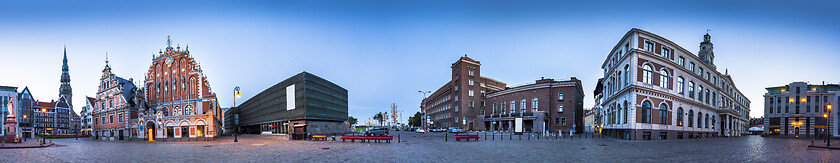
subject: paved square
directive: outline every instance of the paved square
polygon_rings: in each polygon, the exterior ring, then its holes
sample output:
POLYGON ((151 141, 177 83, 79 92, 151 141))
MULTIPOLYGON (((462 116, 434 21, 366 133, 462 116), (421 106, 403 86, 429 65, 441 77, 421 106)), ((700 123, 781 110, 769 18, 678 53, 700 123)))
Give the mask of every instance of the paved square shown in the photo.
POLYGON ((383 143, 311 141, 297 141, 277 140, 267 136, 245 135, 239 137, 240 142, 233 143, 232 137, 227 137, 211 142, 134 142, 61 139, 55 140, 57 147, 22 149, 0 149, 0 162, 182 162, 332 162, 803 162, 838 162, 840 158, 840 150, 808 148, 811 140, 799 139, 767 138, 756 136, 693 140, 645 141, 628 141, 608 138, 540 139, 533 138, 529 141, 525 135, 521 140, 515 135, 511 141, 508 134, 501 141, 497 134, 496 140, 485 140, 482 132, 480 141, 458 142, 452 140, 453 136, 448 134, 450 141, 444 142, 444 133, 428 133, 424 134, 400 132, 392 132, 400 135, 402 142, 383 143))

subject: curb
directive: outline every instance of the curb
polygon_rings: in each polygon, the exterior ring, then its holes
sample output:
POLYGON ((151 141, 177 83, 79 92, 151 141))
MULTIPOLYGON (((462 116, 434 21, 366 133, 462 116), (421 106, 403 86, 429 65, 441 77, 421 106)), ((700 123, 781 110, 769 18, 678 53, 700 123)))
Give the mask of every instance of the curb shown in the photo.
POLYGON ((840 150, 840 147, 835 147, 819 146, 809 145, 808 147, 818 148, 829 149, 840 150))
POLYGON ((52 143, 48 143, 50 144, 46 144, 42 146, 29 146, 13 147, 0 147, 0 149, 12 149, 29 148, 41 148, 48 147, 56 144, 52 143))

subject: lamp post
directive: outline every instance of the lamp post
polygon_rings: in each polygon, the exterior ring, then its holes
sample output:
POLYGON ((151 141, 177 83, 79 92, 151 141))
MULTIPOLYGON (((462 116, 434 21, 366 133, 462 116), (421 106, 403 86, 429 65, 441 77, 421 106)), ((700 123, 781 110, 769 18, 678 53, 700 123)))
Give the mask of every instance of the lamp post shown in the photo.
MULTIPOLYGON (((238 133, 239 132, 238 113, 238 109, 237 107, 234 111, 234 118, 235 128, 234 135, 235 139, 234 142, 238 142, 237 132, 238 133)), ((240 87, 238 86, 237 85, 234 89, 233 106, 236 107, 235 98, 241 96, 240 91, 240 87)))
MULTIPOLYGON (((45 125, 42 130, 42 143, 40 144, 44 144, 46 143, 45 136, 46 133, 45 128, 46 130, 45 126, 46 127, 45 125)), ((46 108, 43 108, 41 109, 42 113, 42 117, 46 115, 46 108)), ((44 120, 46 120, 46 118, 41 118, 44 120)), ((44 124, 46 123, 41 123, 44 124)))
MULTIPOLYGON (((432 93, 429 91, 418 91, 418 92, 423 94, 423 98, 421 106, 421 111, 419 112, 423 113, 421 115, 421 126, 425 126, 428 127, 427 124, 428 123, 424 123, 426 119, 425 117, 426 117, 424 110, 425 110, 425 104, 426 94, 428 93, 432 93), (424 125, 425 124, 427 125, 424 125)), ((428 130, 428 128, 425 129, 428 130)))
POLYGON ((831 139, 832 135, 831 130, 831 114, 832 106, 829 102, 826 107, 828 112, 826 113, 828 114, 824 114, 824 116, 826 119, 827 124, 828 128, 827 133, 827 146, 830 146, 831 139))
MULTIPOLYGON (((21 123, 24 121, 26 121, 27 117, 27 115, 25 114, 23 114, 23 121, 21 123)), ((26 135, 24 135, 21 131, 20 135, 22 135, 22 136, 24 139, 24 141, 28 140, 26 139, 26 135)), ((22 131, 24 130, 20 130, 22 131)))

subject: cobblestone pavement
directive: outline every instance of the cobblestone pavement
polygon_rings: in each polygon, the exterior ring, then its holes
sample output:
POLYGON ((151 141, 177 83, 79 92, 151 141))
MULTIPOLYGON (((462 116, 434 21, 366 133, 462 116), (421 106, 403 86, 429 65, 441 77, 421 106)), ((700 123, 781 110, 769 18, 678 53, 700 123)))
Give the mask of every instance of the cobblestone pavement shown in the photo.
POLYGON ((809 148, 810 140, 777 138, 766 138, 755 136, 693 140, 643 141, 629 141, 607 138, 565 138, 555 139, 554 137, 528 140, 526 135, 522 137, 505 135, 503 140, 497 135, 496 140, 485 139, 483 132, 479 134, 482 138, 478 141, 456 142, 450 133, 448 142, 444 142, 444 133, 428 133, 424 134, 400 132, 391 132, 395 135, 400 135, 402 142, 387 143, 310 141, 296 141, 278 140, 268 136, 246 135, 239 137, 239 142, 234 143, 232 137, 226 137, 210 142, 134 142, 62 139, 55 140, 57 146, 45 148, 17 149, 0 149, 0 162, 200 162, 448 162, 803 162, 840 162, 840 150, 809 148))

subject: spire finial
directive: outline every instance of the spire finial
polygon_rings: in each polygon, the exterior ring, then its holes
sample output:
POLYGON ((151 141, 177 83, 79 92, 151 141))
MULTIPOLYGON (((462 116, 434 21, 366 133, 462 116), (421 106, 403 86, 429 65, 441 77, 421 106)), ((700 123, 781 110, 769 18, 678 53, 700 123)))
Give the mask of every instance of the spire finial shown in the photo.
POLYGON ((105 60, 106 66, 109 66, 108 52, 106 52, 105 58, 106 56, 105 60))
POLYGON ((464 57, 467 57, 467 54, 465 54, 464 57))
POLYGON ((167 36, 167 46, 170 47, 171 47, 171 40, 170 36, 167 36))
POLYGON ((707 36, 711 30, 709 29, 707 29, 707 34, 706 32, 707 36))

